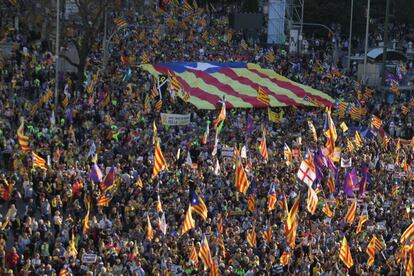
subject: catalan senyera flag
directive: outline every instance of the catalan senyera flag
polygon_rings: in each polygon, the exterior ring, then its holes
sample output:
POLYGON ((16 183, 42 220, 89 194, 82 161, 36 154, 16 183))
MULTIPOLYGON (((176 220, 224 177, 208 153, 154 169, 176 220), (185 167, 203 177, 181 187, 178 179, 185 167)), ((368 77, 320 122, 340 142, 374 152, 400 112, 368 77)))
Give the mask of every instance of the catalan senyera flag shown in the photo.
POLYGON ((355 136, 354 140, 355 144, 358 148, 362 147, 363 143, 363 140, 360 135, 358 131, 355 132, 355 136))
POLYGON ((339 256, 343 263, 346 265, 348 269, 352 267, 354 263, 352 258, 350 250, 346 237, 344 237, 342 243, 340 250, 339 256))
POLYGON ((289 229, 292 228, 293 223, 296 221, 296 217, 298 213, 299 209, 300 198, 300 194, 299 194, 296 199, 288 214, 287 219, 287 225, 289 229))
POLYGON ((163 212, 162 204, 160 198, 159 194, 158 196, 157 194, 157 199, 156 206, 157 212, 163 212))
POLYGON ((405 270, 405 274, 408 276, 412 276, 414 269, 414 247, 410 246, 411 247, 407 250, 406 251, 405 270))
POLYGON ((260 85, 257 90, 257 100, 263 103, 266 107, 269 106, 270 102, 270 97, 268 95, 260 85))
POLYGON ((311 186, 309 186, 308 191, 307 206, 307 210, 313 215, 315 212, 317 208, 318 200, 317 194, 316 193, 311 186))
POLYGON ((358 224, 356 231, 356 234, 358 234, 362 231, 362 227, 364 223, 368 221, 368 217, 367 215, 363 215, 361 214, 359 219, 358 224))
POLYGON ((184 0, 184 1, 182 5, 182 9, 187 12, 190 13, 192 13, 193 12, 193 8, 190 3, 186 0, 184 0))
POLYGON ((142 189, 143 188, 143 184, 142 180, 140 176, 138 176, 136 183, 137 188, 142 189))
POLYGON ((265 161, 268 161, 268 154, 266 142, 266 130, 267 129, 263 128, 262 139, 259 147, 261 156, 262 156, 265 161))
POLYGON ((371 125, 377 129, 379 129, 382 125, 383 123, 381 119, 374 115, 372 115, 371 124, 371 125))
POLYGON ((223 221, 223 217, 221 214, 217 220, 217 231, 219 234, 223 234, 224 230, 223 221))
POLYGON ((382 241, 380 241, 374 234, 373 236, 369 243, 367 247, 366 252, 369 256, 368 263, 368 267, 372 266, 374 264, 375 258, 375 254, 379 252, 385 248, 385 246, 382 241))
POLYGON ((263 103, 257 99, 257 88, 260 86, 270 99, 269 103, 269 107, 297 106, 314 106, 303 98, 307 96, 317 100, 327 106, 332 106, 334 101, 331 97, 324 93, 310 87, 292 81, 284 77, 269 69, 265 69, 255 64, 240 62, 170 62, 172 63, 148 64, 144 64, 140 65, 143 70, 147 71, 154 76, 173 74, 180 83, 182 87, 191 96, 189 103, 194 105, 199 109, 207 109, 212 110, 216 109, 217 104, 225 95, 226 101, 226 105, 230 108, 249 108, 266 107, 263 103))
POLYGON ((414 232, 414 223, 412 223, 403 233, 401 236, 400 241, 402 244, 406 243, 413 234, 414 232))
POLYGON ((274 183, 272 183, 270 189, 269 188, 268 199, 268 210, 269 212, 274 210, 277 200, 276 188, 274 183))
POLYGON ((298 223, 297 225, 297 220, 294 220, 294 221, 291 228, 289 228, 287 222, 285 225, 285 231, 286 241, 290 248, 293 249, 295 248, 295 243, 296 239, 297 229, 298 223))
POLYGON ((162 153, 159 141, 157 141, 156 144, 154 156, 154 165, 153 169, 152 178, 155 178, 158 174, 159 172, 164 170, 168 170, 168 165, 162 153))
POLYGON ((265 241, 269 244, 271 243, 273 238, 272 229, 270 222, 270 220, 267 225, 265 230, 263 231, 262 236, 265 241))
POLYGON ((198 264, 198 256, 197 251, 193 243, 190 248, 190 251, 189 258, 193 263, 193 264, 197 266, 198 264))
POLYGON ((255 212, 255 197, 253 193, 251 193, 250 195, 249 193, 248 202, 248 210, 253 213, 255 212))
POLYGON ((22 150, 26 152, 30 152, 31 150, 29 146, 29 137, 25 135, 24 134, 24 122, 23 118, 21 124, 17 130, 18 142, 22 150))
POLYGON ((250 247, 255 248, 257 246, 256 237, 256 231, 254 226, 252 230, 249 234, 249 232, 246 233, 246 239, 250 247))
POLYGON ((72 237, 69 243, 70 250, 72 254, 76 257, 78 253, 77 249, 76 248, 76 244, 74 232, 72 232, 72 237))
POLYGON ((86 214, 83 220, 82 232, 85 234, 87 234, 89 232, 90 226, 90 213, 91 201, 91 197, 89 196, 85 196, 86 210, 86 214))
POLYGON ((32 158, 33 166, 36 167, 43 169, 47 169, 46 164, 46 163, 45 159, 42 158, 34 152, 33 151, 31 152, 32 158))
POLYGON ((190 204, 189 207, 186 213, 183 226, 182 229, 181 234, 183 234, 190 230, 191 229, 195 228, 195 222, 193 218, 192 217, 192 209, 190 204))
POLYGON ((357 202, 355 199, 349 208, 345 216, 345 221, 350 224, 354 224, 353 223, 355 219, 357 207, 357 202))
POLYGON ((148 215, 147 216, 147 220, 146 233, 148 240, 152 241, 153 237, 153 230, 151 222, 148 215))
POLYGON ((288 265, 290 258, 290 254, 288 252, 284 251, 281 256, 280 259, 280 263, 283 267, 284 266, 288 265))
POLYGON ((199 252, 199 256, 201 259, 203 263, 206 268, 210 268, 211 267, 213 262, 207 239, 205 235, 203 233, 203 237, 201 243, 199 252))
POLYGON ((241 158, 237 157, 239 158, 236 158, 236 164, 235 181, 235 185, 239 192, 244 193, 246 193, 250 185, 248 179, 247 180, 247 175, 245 171, 241 162, 241 158))
POLYGON ((333 175, 329 176, 327 183, 328 184, 328 188, 330 193, 334 193, 336 188, 335 181, 334 177, 332 176, 333 175))
POLYGON ((125 28, 128 24, 126 18, 122 16, 121 16, 119 17, 118 17, 113 20, 115 25, 119 28, 125 28))
POLYGON ((401 148, 401 142, 400 138, 397 139, 396 148, 396 152, 398 152, 401 148))
POLYGON ((218 129, 217 128, 220 123, 221 122, 225 120, 226 116, 226 105, 225 100, 222 100, 222 105, 221 110, 216 120, 213 121, 213 125, 214 129, 218 129))
POLYGON ((325 215, 330 218, 334 217, 333 216, 333 213, 329 206, 329 203, 325 201, 325 204, 322 210, 325 215))
POLYGON ((208 210, 201 196, 200 196, 194 191, 192 192, 192 196, 191 207, 193 211, 194 211, 204 219, 202 220, 207 220, 208 210))
POLYGON ((113 196, 111 190, 107 190, 103 192, 103 193, 98 200, 96 205, 99 206, 108 206, 110 201, 112 200, 113 196))

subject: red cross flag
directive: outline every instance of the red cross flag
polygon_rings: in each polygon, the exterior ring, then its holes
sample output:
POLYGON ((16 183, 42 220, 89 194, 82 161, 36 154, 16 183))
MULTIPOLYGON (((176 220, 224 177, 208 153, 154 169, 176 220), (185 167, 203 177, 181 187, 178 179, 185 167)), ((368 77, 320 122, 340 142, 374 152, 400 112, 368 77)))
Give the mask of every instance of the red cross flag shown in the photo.
POLYGON ((308 186, 312 185, 316 177, 315 169, 310 167, 308 163, 304 161, 302 161, 299 170, 297 174, 298 178, 302 180, 305 184, 310 185, 308 186))

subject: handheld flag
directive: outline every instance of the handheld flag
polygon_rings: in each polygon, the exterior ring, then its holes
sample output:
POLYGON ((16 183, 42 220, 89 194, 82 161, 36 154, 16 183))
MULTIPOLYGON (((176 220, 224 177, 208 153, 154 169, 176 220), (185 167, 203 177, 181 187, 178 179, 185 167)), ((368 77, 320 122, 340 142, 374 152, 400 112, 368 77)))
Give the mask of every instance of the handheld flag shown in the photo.
POLYGON ((222 107, 220 112, 216 120, 213 121, 213 125, 214 129, 218 129, 217 128, 220 122, 224 121, 226 117, 226 108, 225 101, 223 98, 222 103, 222 107))
POLYGON ((340 250, 339 256, 340 258, 347 267, 348 269, 352 267, 354 263, 352 258, 349 246, 346 238, 344 236, 340 250))
POLYGON ((208 210, 201 196, 200 196, 194 191, 192 191, 192 197, 191 206, 192 210, 196 212, 198 214, 205 220, 207 219, 208 211, 208 210))
POLYGON ((189 207, 185 216, 184 224, 182 228, 181 234, 183 234, 190 230, 191 229, 195 228, 195 222, 193 218, 192 217, 192 209, 190 204, 189 207))
POLYGON ((40 168, 45 170, 46 168, 46 163, 45 159, 42 158, 34 152, 32 151, 31 153, 33 161, 33 166, 36 167, 40 168))
POLYGON ((255 227, 253 227, 252 231, 250 233, 246 233, 246 238, 248 243, 250 247, 255 248, 257 244, 256 241, 256 234, 255 227))
POLYGON ((199 252, 199 255, 203 263, 206 268, 210 268, 212 266, 212 262, 213 262, 207 239, 205 235, 203 235, 199 252))
POLYGON ((248 190, 250 184, 247 178, 247 175, 245 171, 241 162, 240 157, 237 157, 236 164, 235 181, 235 185, 239 192, 244 193, 248 190))
POLYGON ((364 223, 368 221, 368 216, 366 215, 360 215, 359 222, 358 220, 358 225, 356 230, 356 234, 358 234, 362 231, 362 227, 364 223))
POLYGON ((264 127, 263 130, 261 143, 259 147, 260 149, 260 153, 264 160, 267 161, 268 161, 268 154, 266 142, 266 131, 264 127))
POLYGON ((155 156, 154 165, 153 169, 152 178, 155 178, 158 174, 159 172, 164 170, 168 170, 168 165, 162 153, 159 141, 157 141, 156 144, 154 156, 155 156))
POLYGON ((18 142, 22 150, 26 152, 30 152, 31 150, 29 146, 29 137, 25 135, 24 134, 24 120, 22 117, 21 122, 21 124, 17 130, 18 142))
POLYGON ((270 212, 274 210, 275 209, 275 205, 277 201, 277 197, 275 185, 276 184, 272 183, 270 188, 269 191, 268 198, 269 196, 268 203, 268 211, 270 212))
POLYGON ((349 208, 345 216, 345 221, 350 224, 354 224, 353 223, 355 219, 357 207, 357 202, 355 199, 349 208))
POLYGON ((147 216, 147 223, 146 232, 148 240, 152 241, 153 237, 153 229, 151 223, 151 222, 148 215, 147 216))
POLYGON ((318 200, 317 194, 316 193, 311 186, 309 186, 308 191, 307 206, 307 210, 313 215, 315 212, 317 208, 318 200))

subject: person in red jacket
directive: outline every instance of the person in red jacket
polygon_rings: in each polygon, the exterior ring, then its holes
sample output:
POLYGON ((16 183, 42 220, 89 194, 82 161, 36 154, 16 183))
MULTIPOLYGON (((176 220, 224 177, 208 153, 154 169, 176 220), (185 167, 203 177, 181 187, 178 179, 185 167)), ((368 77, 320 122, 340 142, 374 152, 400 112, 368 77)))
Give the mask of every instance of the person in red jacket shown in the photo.
POLYGON ((20 257, 19 256, 17 252, 15 247, 13 247, 7 254, 6 258, 6 262, 7 268, 15 270, 20 257))

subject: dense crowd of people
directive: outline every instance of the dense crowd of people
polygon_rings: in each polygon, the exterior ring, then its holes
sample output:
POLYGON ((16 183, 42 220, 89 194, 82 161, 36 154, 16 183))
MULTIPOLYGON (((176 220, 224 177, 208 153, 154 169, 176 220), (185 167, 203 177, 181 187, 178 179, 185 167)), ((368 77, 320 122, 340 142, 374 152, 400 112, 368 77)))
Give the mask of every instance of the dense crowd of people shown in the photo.
POLYGON ((193 245, 198 252, 204 235, 208 241, 212 256, 218 265, 220 275, 275 275, 279 274, 330 275, 398 275, 405 271, 407 254, 401 254, 400 236, 412 221, 414 150, 413 102, 409 95, 399 95, 391 105, 371 89, 361 85, 333 62, 330 41, 311 42, 306 56, 290 56, 284 47, 273 47, 274 59, 263 58, 268 50, 260 46, 259 42, 229 28, 226 16, 205 11, 177 19, 163 13, 149 11, 143 15, 130 15, 129 20, 139 22, 138 26, 115 35, 107 68, 103 70, 101 48, 98 44, 91 50, 82 87, 74 75, 61 73, 59 79, 59 105, 55 107, 49 91, 54 87, 54 61, 51 53, 40 48, 24 30, 9 33, 10 39, 18 43, 12 58, 2 61, 0 78, 1 200, 0 269, 4 275, 171 275, 205 275, 209 273, 199 258, 198 263, 189 258, 193 245), (335 163, 338 170, 333 191, 328 186, 328 168, 314 184, 319 200, 315 215, 306 210, 308 188, 296 175, 308 148, 317 155, 325 146, 326 138, 323 134, 326 113, 322 107, 289 107, 277 110, 285 112, 280 123, 270 122, 265 109, 229 109, 219 140, 219 148, 237 146, 246 148, 246 158, 242 158, 253 190, 243 195, 234 186, 234 164, 231 159, 212 154, 215 133, 211 131, 205 144, 201 142, 206 120, 213 121, 220 111, 198 110, 184 101, 164 97, 160 111, 167 113, 191 114, 191 123, 187 126, 163 127, 155 107, 145 110, 145 97, 151 93, 154 78, 138 66, 143 60, 149 63, 172 61, 242 61, 258 63, 298 82, 314 87, 337 99, 331 111, 338 135, 336 146, 342 148, 342 160, 352 160, 352 166, 359 171, 363 163, 367 164, 369 177, 364 194, 354 193, 358 200, 355 223, 347 223, 344 218, 352 201, 343 191, 343 183, 350 167, 342 167, 339 162, 335 163), (209 210, 206 221, 193 212, 196 227, 181 236, 180 232, 194 191, 201 196, 209 210), (106 191, 89 175, 95 161, 105 175, 115 168, 114 190, 108 206, 96 206, 106 191), (284 201, 290 206, 300 197, 295 247, 290 246, 285 235, 286 213, 284 201), (157 127, 157 135, 169 168, 153 179, 151 175, 154 166, 153 121, 157 127), (47 161, 46 170, 33 165, 33 157, 19 146, 17 132, 24 117, 24 135, 28 136, 30 149, 47 161), (367 245, 374 234, 385 244, 372 266, 368 266, 367 245), (338 257, 343 237, 347 238, 354 264, 348 269, 338 257), (261 127, 267 128, 268 163, 264 161, 257 147, 262 134, 261 127), (274 211, 267 211, 270 186, 275 187, 278 202, 274 211), (245 238, 255 227, 257 234, 257 246, 251 246, 245 238), (295 153, 291 165, 285 162, 284 143, 295 153), (369 216, 360 233, 356 233, 358 219, 363 214, 369 216), (371 125, 372 114, 382 120, 381 131, 371 125), (355 129, 363 134, 362 146, 354 145, 355 129), (248 197, 253 191, 255 199, 255 210, 248 210, 248 197), (308 127, 308 120, 313 120, 318 137, 316 141, 308 127), (254 118, 253 131, 246 132, 247 117, 254 118), (163 215, 168 226, 165 234, 158 225, 163 215), (330 218, 322 210, 328 203, 334 212, 330 218), (153 238, 148 237, 148 218, 153 228, 153 238), (280 260, 284 252, 290 256, 286 264, 280 260), (358 117, 350 114, 353 107, 361 111, 358 117), (270 229, 272 236, 270 240, 261 235, 270 229), (347 132, 338 126, 343 122, 348 126, 347 132), (188 164, 187 156, 191 156, 193 164, 188 164), (390 143, 384 143, 384 137, 389 137, 390 143), (217 160, 221 171, 216 171, 217 160))

